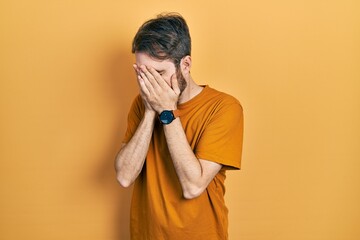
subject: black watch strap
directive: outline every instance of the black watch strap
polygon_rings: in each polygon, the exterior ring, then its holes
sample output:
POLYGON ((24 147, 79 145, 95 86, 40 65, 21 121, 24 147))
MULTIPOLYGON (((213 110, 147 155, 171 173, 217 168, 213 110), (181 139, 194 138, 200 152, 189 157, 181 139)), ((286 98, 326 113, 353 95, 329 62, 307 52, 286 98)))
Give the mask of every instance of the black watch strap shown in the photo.
POLYGON ((166 110, 162 111, 159 115, 159 119, 162 124, 166 125, 171 123, 175 118, 179 116, 179 110, 175 109, 177 110, 166 110))

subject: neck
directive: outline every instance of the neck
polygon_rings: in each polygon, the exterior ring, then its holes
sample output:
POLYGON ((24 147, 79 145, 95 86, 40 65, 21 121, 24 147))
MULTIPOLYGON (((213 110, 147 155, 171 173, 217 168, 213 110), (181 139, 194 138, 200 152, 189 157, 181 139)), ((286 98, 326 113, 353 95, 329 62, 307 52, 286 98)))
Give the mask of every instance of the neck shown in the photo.
POLYGON ((203 87, 196 84, 190 76, 187 82, 187 85, 183 92, 181 94, 178 101, 178 104, 181 104, 186 102, 190 100, 200 93, 203 89, 203 87))

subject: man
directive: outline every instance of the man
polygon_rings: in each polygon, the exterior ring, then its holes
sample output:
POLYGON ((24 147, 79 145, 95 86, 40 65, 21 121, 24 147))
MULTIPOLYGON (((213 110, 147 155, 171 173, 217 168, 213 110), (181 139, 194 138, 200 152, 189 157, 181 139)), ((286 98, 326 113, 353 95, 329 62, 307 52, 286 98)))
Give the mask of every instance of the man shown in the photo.
POLYGON ((228 226, 227 211, 224 201, 225 186, 224 188, 225 171, 229 169, 240 169, 242 146, 243 124, 242 108, 239 102, 231 96, 206 86, 201 86, 195 83, 190 74, 192 62, 191 55, 191 40, 187 24, 179 14, 165 14, 144 23, 138 31, 133 41, 132 50, 136 58, 135 70, 140 91, 133 103, 128 118, 128 126, 122 147, 116 158, 117 179, 122 186, 127 187, 134 183, 131 211, 131 239, 176 240, 222 240, 228 238, 227 230, 228 226))

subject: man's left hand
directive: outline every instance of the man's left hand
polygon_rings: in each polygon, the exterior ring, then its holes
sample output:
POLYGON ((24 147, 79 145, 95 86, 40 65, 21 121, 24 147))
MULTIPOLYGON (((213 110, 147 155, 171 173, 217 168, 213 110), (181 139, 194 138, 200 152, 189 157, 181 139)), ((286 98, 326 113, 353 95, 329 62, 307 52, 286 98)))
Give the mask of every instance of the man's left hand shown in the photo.
POLYGON ((165 110, 173 110, 177 108, 177 104, 180 92, 175 72, 171 77, 170 81, 172 86, 169 86, 159 73, 151 67, 142 65, 139 70, 140 80, 139 82, 141 87, 144 94, 144 100, 148 102, 156 112, 160 113, 165 110))

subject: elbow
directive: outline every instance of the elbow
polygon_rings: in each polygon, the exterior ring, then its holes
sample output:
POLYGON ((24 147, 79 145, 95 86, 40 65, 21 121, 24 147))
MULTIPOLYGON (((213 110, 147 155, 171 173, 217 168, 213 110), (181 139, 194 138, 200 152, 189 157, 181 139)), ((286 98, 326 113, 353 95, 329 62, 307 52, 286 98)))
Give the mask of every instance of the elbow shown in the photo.
POLYGON ((125 178, 119 174, 117 174, 117 180, 118 182, 122 187, 127 188, 131 186, 133 182, 134 181, 132 181, 129 179, 125 178))
POLYGON ((188 200, 194 199, 198 197, 203 193, 205 189, 197 187, 193 187, 188 189, 185 191, 184 189, 183 193, 183 197, 188 200))
POLYGON ((121 167, 117 165, 117 162, 115 162, 115 166, 116 178, 118 182, 122 187, 126 188, 132 185, 133 181, 132 179, 127 176, 126 172, 121 167))

